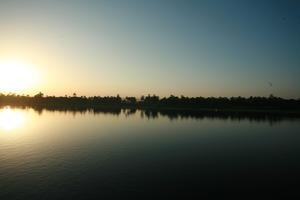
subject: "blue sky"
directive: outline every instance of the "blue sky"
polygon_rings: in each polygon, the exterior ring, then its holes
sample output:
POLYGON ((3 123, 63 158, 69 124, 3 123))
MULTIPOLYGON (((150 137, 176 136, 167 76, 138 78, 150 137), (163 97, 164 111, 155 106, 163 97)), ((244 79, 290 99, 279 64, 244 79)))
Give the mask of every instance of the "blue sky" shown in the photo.
POLYGON ((41 89, 44 93, 59 95, 75 93, 85 95, 128 95, 157 94, 163 96, 174 95, 203 96, 267 96, 272 93, 277 96, 300 98, 300 1, 237 1, 211 1, 141 0, 132 1, 126 0, 94 1, 90 0, 30 1, 1 0, 0 5, 0 58, 18 58, 26 60, 35 65, 44 81, 31 90, 32 94, 41 89))

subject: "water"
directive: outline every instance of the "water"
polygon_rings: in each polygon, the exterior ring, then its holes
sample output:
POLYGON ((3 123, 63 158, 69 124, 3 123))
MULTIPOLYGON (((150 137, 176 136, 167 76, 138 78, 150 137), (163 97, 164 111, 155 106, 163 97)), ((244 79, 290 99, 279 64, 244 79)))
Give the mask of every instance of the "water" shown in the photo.
POLYGON ((268 195, 276 194, 295 195, 300 172, 300 120, 296 119, 273 116, 246 116, 206 114, 182 114, 133 110, 93 111, 55 111, 5 108, 0 109, 0 199, 64 199, 68 198, 97 199, 108 196, 164 196, 169 197, 173 195, 198 196, 229 194, 236 193, 240 191, 250 193, 261 191, 268 195))

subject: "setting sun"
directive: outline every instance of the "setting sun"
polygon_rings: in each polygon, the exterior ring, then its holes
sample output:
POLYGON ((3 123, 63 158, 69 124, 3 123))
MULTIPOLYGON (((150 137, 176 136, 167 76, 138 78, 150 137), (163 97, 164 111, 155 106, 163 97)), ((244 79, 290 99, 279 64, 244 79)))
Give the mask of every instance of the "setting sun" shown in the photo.
POLYGON ((38 79, 37 73, 33 68, 32 66, 24 62, 18 61, 12 60, 14 61, 8 61, 0 62, 0 91, 3 92, 24 92, 32 87, 37 83, 37 79, 38 79))

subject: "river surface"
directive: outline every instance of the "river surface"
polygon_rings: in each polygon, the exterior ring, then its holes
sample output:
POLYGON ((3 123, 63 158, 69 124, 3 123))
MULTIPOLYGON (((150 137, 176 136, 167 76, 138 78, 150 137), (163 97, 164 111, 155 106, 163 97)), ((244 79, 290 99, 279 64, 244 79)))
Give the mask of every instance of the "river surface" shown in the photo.
POLYGON ((0 109, 0 199, 97 199, 108 196, 140 196, 151 197, 181 195, 186 197, 236 193, 241 190, 244 194, 262 191, 268 195, 276 194, 295 195, 298 189, 300 169, 300 123, 299 119, 246 116, 214 115, 201 114, 197 115, 166 113, 135 110, 93 111, 54 111, 12 108, 6 107, 0 109))

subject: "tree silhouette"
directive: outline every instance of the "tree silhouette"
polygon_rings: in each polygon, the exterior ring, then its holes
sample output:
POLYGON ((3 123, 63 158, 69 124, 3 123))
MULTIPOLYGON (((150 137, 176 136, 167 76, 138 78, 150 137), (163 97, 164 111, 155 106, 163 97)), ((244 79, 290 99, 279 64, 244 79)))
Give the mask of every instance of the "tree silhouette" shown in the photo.
POLYGON ((96 96, 88 97, 84 96, 78 97, 75 92, 72 97, 68 97, 67 95, 59 97, 51 96, 46 96, 41 92, 31 97, 27 95, 17 95, 13 93, 5 94, 0 93, 0 105, 23 106, 50 106, 64 108, 85 108, 108 107, 120 107, 124 108, 128 107, 133 108, 143 108, 145 107, 153 109, 162 109, 166 108, 171 109, 180 109, 197 110, 201 109, 220 110, 227 110, 231 109, 238 110, 249 110, 249 109, 258 111, 269 110, 295 112, 300 112, 300 99, 285 99, 271 95, 268 97, 258 97, 252 96, 248 98, 242 97, 240 96, 227 98, 229 97, 187 97, 182 95, 179 97, 173 95, 161 98, 153 93, 153 95, 141 96, 140 101, 135 97, 127 97, 123 98, 119 95, 115 96, 96 96))
POLYGON ((40 92, 33 97, 37 98, 41 98, 45 95, 41 92, 40 92))

